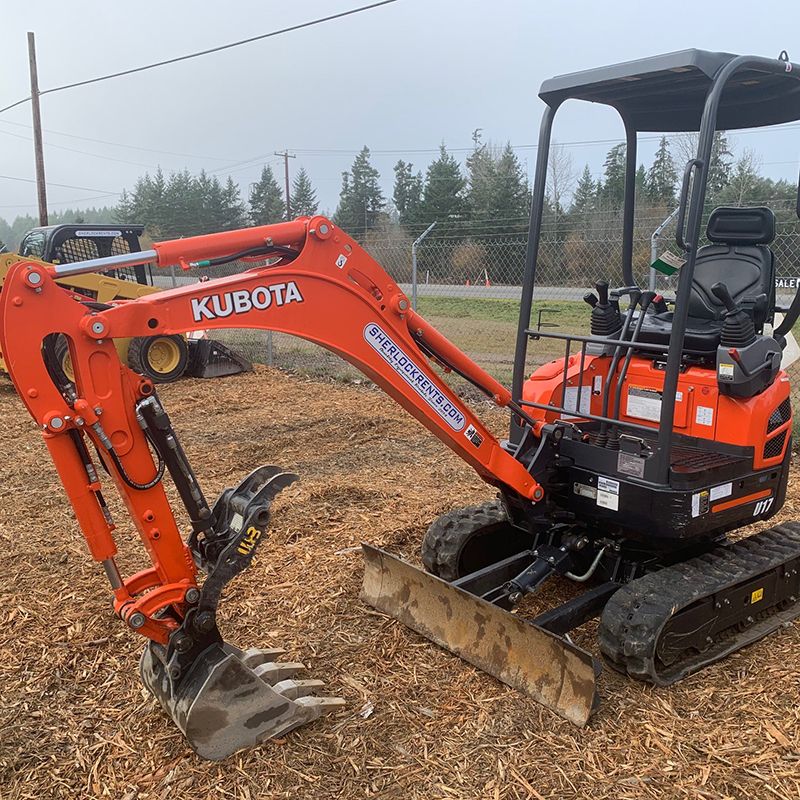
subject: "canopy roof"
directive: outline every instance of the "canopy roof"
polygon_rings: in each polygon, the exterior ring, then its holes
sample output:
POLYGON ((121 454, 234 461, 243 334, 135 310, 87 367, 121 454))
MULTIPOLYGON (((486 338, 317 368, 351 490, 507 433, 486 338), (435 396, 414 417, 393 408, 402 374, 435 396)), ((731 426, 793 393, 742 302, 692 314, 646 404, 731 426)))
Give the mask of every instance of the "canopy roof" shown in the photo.
MULTIPOLYGON (((566 99, 579 99, 609 105, 619 110, 638 131, 676 132, 698 131, 707 93, 719 71, 737 55, 691 49, 554 77, 542 83, 539 95, 549 106, 556 106, 566 99)), ((777 61, 761 59, 765 65, 736 71, 723 91, 718 114, 717 128, 726 130, 774 125, 800 119, 800 68, 789 63, 776 72, 777 61)))

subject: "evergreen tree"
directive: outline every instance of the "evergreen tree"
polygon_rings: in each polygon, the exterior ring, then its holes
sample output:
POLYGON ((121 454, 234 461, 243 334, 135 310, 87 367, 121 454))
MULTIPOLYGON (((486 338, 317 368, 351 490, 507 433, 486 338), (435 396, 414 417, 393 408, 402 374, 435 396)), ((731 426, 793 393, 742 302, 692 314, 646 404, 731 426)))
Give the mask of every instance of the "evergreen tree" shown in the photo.
POLYGON ((611 148, 607 155, 604 165, 604 178, 600 192, 601 199, 606 209, 615 210, 621 209, 624 203, 626 154, 626 146, 623 142, 611 148))
POLYGON ((467 199, 467 206, 470 216, 476 220, 488 220, 492 218, 494 213, 494 188, 496 180, 496 164, 490 149, 485 145, 478 145, 467 159, 466 165, 468 174, 467 185, 468 190, 467 199))
POLYGON ((413 173, 413 163, 407 163, 401 159, 394 166, 395 177, 393 195, 393 202, 398 213, 400 224, 409 225, 413 224, 418 220, 422 195, 422 176, 421 172, 413 173))
POLYGON ((343 173, 343 179, 339 202, 333 220, 351 235, 362 237, 381 220, 385 201, 379 183, 379 171, 371 165, 369 148, 365 145, 354 160, 350 172, 343 173))
POLYGON ((465 218, 466 204, 464 193, 466 183, 456 159, 447 152, 444 143, 440 147, 439 158, 432 162, 427 169, 421 206, 422 219, 426 222, 438 221, 440 226, 446 226, 447 222, 465 218))
POLYGON ((588 164, 586 164, 577 184, 573 197, 571 209, 571 213, 575 214, 581 217, 594 209, 595 204, 597 197, 597 185, 593 178, 588 164))
POLYGON ((246 226, 247 222, 247 209, 242 201, 239 187, 229 175, 222 195, 224 211, 221 228, 223 230, 232 230, 246 226))
POLYGON ((529 204, 526 178, 522 167, 510 144, 507 143, 494 164, 494 177, 492 183, 492 206, 493 218, 497 221, 495 233, 515 233, 526 228, 529 204))
POLYGON ((264 165, 260 178, 251 188, 249 199, 249 212, 250 220, 253 225, 259 225, 272 224, 284 220, 286 216, 285 204, 283 194, 269 165, 264 165))
POLYGON ((708 177, 706 195, 706 203, 713 206, 717 204, 717 198, 720 192, 730 183, 733 165, 733 155, 724 131, 716 131, 714 135, 708 177))
POLYGON ((635 195, 637 202, 641 202, 641 198, 648 196, 648 182, 647 171, 644 166, 644 164, 640 164, 635 175, 635 195))
POLYGON ((302 166, 293 180, 290 198, 291 211, 293 216, 312 216, 316 214, 318 209, 318 203, 315 190, 305 169, 302 166))
POLYGON ((666 137, 662 137, 652 165, 647 173, 646 192, 648 199, 654 204, 670 206, 674 206, 676 202, 675 187, 678 177, 666 137))

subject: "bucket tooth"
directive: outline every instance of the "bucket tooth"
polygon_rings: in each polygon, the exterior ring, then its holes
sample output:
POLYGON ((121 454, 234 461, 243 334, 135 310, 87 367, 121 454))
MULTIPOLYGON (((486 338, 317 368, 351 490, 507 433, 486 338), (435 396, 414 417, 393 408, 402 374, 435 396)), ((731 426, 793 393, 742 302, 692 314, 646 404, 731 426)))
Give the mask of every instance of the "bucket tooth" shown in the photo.
POLYGON ((249 648, 241 653, 240 658, 244 665, 252 669, 266 663, 275 661, 276 657, 286 654, 286 650, 279 648, 261 649, 255 648, 249 648))
POLYGON ((254 746, 271 738, 282 735, 344 705, 344 699, 335 697, 318 697, 305 693, 319 687, 320 681, 293 681, 287 675, 296 673, 303 665, 296 663, 264 662, 252 669, 245 661, 258 661, 255 651, 242 651, 227 644, 215 643, 200 654, 186 673, 177 679, 170 678, 163 661, 163 648, 152 643, 144 649, 140 665, 141 678, 145 686, 159 701, 162 707, 183 733, 191 747, 200 757, 211 760, 221 760, 242 749, 254 746), (274 674, 282 678, 273 686, 269 681, 274 674))
POLYGON ((265 662, 254 668, 253 671, 255 675, 271 685, 292 677, 305 668, 305 665, 299 662, 265 662))
POLYGON ((314 691, 323 687, 325 682, 315 679, 298 680, 294 679, 285 679, 273 685, 274 690, 285 697, 294 700, 311 695, 314 691))

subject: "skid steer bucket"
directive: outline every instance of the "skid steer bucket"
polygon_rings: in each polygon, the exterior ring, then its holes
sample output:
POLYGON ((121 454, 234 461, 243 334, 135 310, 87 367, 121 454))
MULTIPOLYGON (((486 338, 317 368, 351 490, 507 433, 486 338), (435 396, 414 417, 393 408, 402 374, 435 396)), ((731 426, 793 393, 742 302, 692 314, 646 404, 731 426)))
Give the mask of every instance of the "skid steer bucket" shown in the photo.
POLYGON ((377 548, 362 543, 365 565, 362 599, 375 608, 393 617, 417 632, 503 682, 531 697, 561 716, 580 726, 585 724, 596 705, 596 671, 593 656, 569 642, 471 594, 417 568, 377 548))
POLYGON ((189 360, 186 371, 188 376, 203 378, 217 378, 252 371, 252 364, 245 358, 230 348, 216 340, 203 338, 204 339, 189 339, 189 360))
POLYGON ((304 664, 273 660, 284 651, 251 649, 242 651, 226 643, 214 644, 199 657, 189 673, 174 683, 156 650, 158 645, 151 643, 144 650, 140 664, 140 674, 145 687, 156 697, 200 757, 211 760, 221 760, 242 749, 288 732, 345 703, 342 698, 313 696, 312 692, 322 686, 322 681, 294 679, 304 664))

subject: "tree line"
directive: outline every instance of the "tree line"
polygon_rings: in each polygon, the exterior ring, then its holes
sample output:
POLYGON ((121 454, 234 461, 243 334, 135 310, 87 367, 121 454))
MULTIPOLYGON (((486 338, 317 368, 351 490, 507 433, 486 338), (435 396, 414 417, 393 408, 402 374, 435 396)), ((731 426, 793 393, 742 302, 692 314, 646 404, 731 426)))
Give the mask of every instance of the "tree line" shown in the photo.
MULTIPOLYGON (((509 142, 499 147, 482 141, 479 130, 473 134, 473 147, 463 164, 442 143, 437 155, 424 171, 402 158, 394 166, 391 198, 385 196, 381 177, 365 145, 344 173, 333 220, 369 248, 400 280, 407 276, 409 244, 432 222, 438 223, 429 241, 438 245, 421 251, 422 266, 436 277, 458 281, 490 269, 498 281, 517 282, 521 273, 531 200, 526 170, 509 142)), ((241 187, 230 177, 223 181, 215 174, 185 170, 165 175, 161 170, 141 176, 130 190, 124 190, 117 207, 52 214, 52 224, 81 217, 87 222, 144 222, 152 238, 168 238, 277 222, 287 218, 286 198, 269 163, 243 199, 241 187)), ((577 172, 567 149, 556 144, 551 148, 544 210, 542 268, 552 270, 559 280, 584 279, 587 266, 618 259, 625 176, 626 147, 623 142, 608 149, 601 175, 595 178, 588 164, 577 172)), ((724 132, 716 133, 708 185, 707 207, 758 202, 773 206, 782 223, 797 227, 791 204, 797 190, 792 182, 763 177, 757 157, 747 149, 736 159, 724 132)), ((638 263, 645 266, 650 259, 645 244, 653 228, 676 206, 680 166, 695 154, 696 135, 686 134, 660 140, 651 164, 640 164, 636 174, 638 263)), ((292 180, 288 210, 292 217, 319 213, 317 194, 307 170, 300 168, 292 180)), ((0 237, 13 247, 24 231, 36 224, 32 217, 18 217, 11 226, 0 219, 0 237)))

